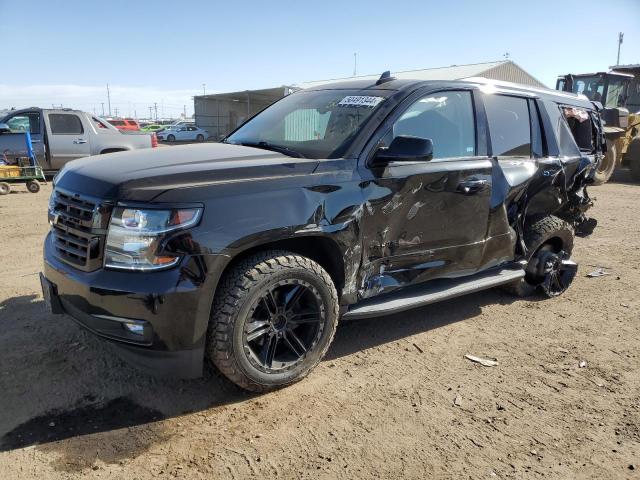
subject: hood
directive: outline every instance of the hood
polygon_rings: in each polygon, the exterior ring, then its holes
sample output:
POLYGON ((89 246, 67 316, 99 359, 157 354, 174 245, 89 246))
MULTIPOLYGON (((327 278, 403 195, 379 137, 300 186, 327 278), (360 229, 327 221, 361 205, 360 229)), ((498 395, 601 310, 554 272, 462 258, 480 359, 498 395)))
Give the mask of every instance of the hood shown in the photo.
POLYGON ((293 175, 306 175, 312 173, 318 165, 318 160, 294 158, 266 150, 229 144, 210 143, 138 150, 93 156, 69 162, 56 178, 56 186, 73 192, 106 200, 150 201, 167 190, 186 187, 283 177, 293 175))

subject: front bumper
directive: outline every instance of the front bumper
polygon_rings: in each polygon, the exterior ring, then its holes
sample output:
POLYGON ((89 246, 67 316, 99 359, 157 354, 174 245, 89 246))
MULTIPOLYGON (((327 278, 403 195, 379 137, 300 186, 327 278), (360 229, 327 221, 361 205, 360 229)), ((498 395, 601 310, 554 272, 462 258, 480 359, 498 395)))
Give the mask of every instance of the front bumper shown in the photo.
POLYGON ((51 305, 53 313, 65 313, 90 331, 114 344, 121 356, 140 368, 155 374, 193 378, 202 375, 203 360, 207 329, 213 297, 219 276, 227 262, 227 257, 220 255, 206 255, 185 257, 179 266, 168 270, 153 272, 126 272, 101 269, 91 272, 83 272, 61 261, 55 255, 52 234, 45 239, 44 256, 43 292, 51 305), (136 325, 135 333, 126 325, 136 325))

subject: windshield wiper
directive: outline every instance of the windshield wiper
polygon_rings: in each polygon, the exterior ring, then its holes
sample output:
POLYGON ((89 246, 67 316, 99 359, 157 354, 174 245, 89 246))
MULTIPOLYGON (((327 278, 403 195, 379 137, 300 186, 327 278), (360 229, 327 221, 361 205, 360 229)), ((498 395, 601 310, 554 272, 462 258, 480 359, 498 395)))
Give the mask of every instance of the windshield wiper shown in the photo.
POLYGON ((264 141, 258 142, 241 142, 237 144, 249 147, 259 148, 267 150, 279 152, 292 157, 299 158, 307 158, 302 154, 285 146, 272 144, 264 141))

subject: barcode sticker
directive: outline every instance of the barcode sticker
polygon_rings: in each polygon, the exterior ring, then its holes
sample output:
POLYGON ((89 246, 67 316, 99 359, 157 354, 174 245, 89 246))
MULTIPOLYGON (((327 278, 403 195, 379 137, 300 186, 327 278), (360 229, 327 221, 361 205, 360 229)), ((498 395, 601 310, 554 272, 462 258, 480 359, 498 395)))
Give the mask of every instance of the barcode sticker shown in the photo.
POLYGON ((342 106, 373 107, 377 106, 385 98, 374 96, 347 96, 341 100, 338 105, 342 106))

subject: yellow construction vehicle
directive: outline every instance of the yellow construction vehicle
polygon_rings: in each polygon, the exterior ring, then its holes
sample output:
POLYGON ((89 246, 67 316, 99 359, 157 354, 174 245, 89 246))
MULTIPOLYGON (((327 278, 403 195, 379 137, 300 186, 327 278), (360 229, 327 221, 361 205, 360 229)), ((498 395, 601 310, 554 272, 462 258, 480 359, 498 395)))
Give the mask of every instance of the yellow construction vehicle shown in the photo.
POLYGON ((556 89, 584 95, 593 101, 600 102, 604 108, 602 115, 607 143, 607 152, 596 173, 593 181, 597 186, 609 180, 616 167, 625 164, 629 166, 634 179, 640 181, 640 64, 637 65, 622 65, 611 67, 612 71, 587 74, 570 74, 559 76, 556 85, 556 89))

